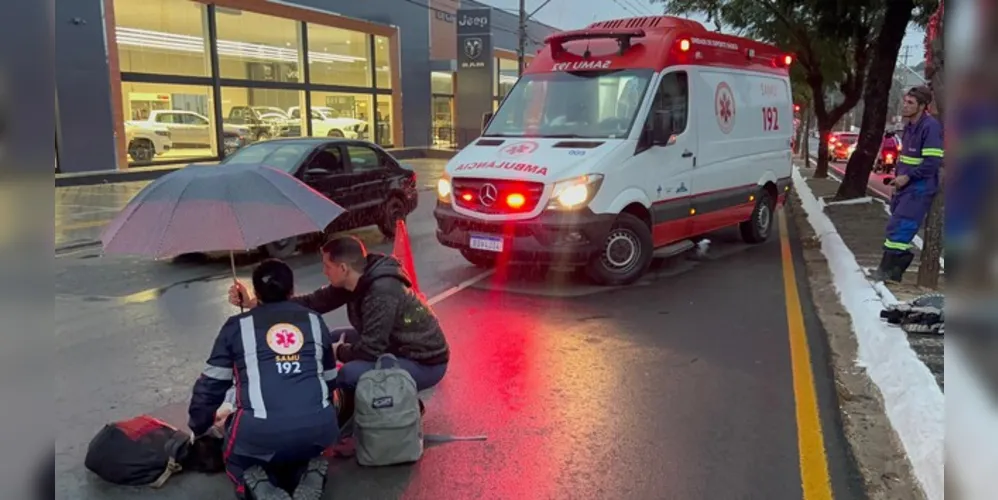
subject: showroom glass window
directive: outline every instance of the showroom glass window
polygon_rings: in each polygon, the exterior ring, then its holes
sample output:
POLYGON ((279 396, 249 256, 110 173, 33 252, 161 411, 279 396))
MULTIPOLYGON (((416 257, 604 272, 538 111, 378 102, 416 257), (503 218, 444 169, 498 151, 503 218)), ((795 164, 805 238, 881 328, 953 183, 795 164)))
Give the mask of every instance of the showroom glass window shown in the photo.
POLYGON ((120 68, 123 73, 165 74, 207 77, 211 75, 204 21, 205 7, 201 4, 185 0, 114 0, 115 30, 120 68))
POLYGON ((392 77, 390 61, 391 61, 390 52, 390 43, 388 37, 379 36, 375 36, 375 59, 377 62, 376 74, 377 80, 377 87, 380 89, 390 89, 392 86, 392 77))
POLYGON ((308 24, 309 63, 311 83, 319 84, 358 87, 373 87, 372 60, 370 50, 369 35, 354 31, 313 24, 308 24))
POLYGON ((215 12, 220 78, 265 82, 302 82, 299 65, 299 23, 293 20, 226 8, 216 7, 215 12))
POLYGON ((186 0, 114 0, 115 34, 121 72, 121 93, 125 135, 124 146, 129 165, 136 166, 160 163, 183 162, 216 157, 218 153, 210 66, 205 29, 207 10, 204 5, 186 0), (176 83, 178 79, 187 80, 189 84, 176 83))
POLYGON ((456 140, 454 128, 454 84, 452 72, 431 72, 432 105, 433 113, 433 145, 437 147, 451 148, 456 147, 456 140))

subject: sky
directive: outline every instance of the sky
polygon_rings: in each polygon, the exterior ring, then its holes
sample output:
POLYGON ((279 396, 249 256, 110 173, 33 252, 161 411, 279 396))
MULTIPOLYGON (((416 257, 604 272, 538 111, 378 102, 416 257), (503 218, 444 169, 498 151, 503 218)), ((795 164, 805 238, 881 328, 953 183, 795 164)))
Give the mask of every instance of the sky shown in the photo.
MULTIPOLYGON (((591 0, 584 2, 577 0, 552 0, 536 14, 533 19, 560 29, 579 29, 593 22, 612 19, 656 15, 662 12, 662 4, 652 4, 646 0, 591 0), (585 8, 579 7, 585 2, 585 8)), ((910 46, 907 64, 913 67, 924 59, 924 33, 918 28, 911 26, 904 40, 899 63, 904 63, 904 46, 910 46)), ((514 12, 518 10, 518 0, 480 0, 497 8, 514 12)), ((528 13, 532 12, 543 4, 544 0, 526 0, 526 9, 528 13)), ((705 18, 692 18, 705 23, 705 18)))

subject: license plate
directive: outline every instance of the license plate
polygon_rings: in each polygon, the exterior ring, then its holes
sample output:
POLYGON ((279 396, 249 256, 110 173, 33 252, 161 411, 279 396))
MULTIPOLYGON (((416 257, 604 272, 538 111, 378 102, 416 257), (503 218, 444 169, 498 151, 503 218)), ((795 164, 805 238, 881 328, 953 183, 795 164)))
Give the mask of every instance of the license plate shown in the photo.
POLYGON ((504 242, 503 237, 484 235, 470 235, 470 248, 476 250, 480 250, 494 252, 503 252, 504 242))

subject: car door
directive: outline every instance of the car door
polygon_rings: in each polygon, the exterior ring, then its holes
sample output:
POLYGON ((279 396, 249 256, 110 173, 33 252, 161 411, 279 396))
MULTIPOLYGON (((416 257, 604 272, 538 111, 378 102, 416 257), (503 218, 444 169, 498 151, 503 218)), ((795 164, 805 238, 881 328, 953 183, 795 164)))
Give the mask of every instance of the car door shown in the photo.
POLYGON ((696 139, 690 124, 688 75, 686 71, 674 71, 664 74, 660 79, 645 126, 646 133, 653 134, 655 130, 664 130, 667 136, 661 137, 647 149, 639 153, 646 191, 652 201, 653 238, 656 248, 687 238, 692 230, 691 204, 692 174, 695 163, 696 139), (653 120, 660 120, 660 125, 656 127, 653 120))
POLYGON ((299 178, 305 183, 317 191, 353 214, 351 195, 351 180, 342 148, 337 144, 326 144, 316 149, 306 160, 299 171, 299 178))
POLYGON ((170 133, 175 148, 180 148, 189 147, 192 143, 187 129, 184 124, 184 120, 182 113, 172 112, 158 112, 155 116, 155 122, 166 127, 170 133))
POLYGON ((187 113, 185 117, 185 123, 194 142, 202 147, 210 147, 212 143, 212 133, 209 120, 205 117, 199 115, 195 113, 187 113))
POLYGON ((390 177, 385 158, 373 148, 363 143, 347 143, 345 147, 352 181, 352 196, 356 201, 356 210, 370 219, 378 216, 390 192, 390 177))

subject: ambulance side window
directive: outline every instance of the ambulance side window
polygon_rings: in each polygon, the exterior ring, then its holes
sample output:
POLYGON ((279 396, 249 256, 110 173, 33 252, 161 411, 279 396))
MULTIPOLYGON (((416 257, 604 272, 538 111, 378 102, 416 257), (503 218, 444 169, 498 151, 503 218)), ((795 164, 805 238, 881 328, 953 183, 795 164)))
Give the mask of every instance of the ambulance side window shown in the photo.
POLYGON ((667 113, 671 118, 672 132, 675 136, 681 134, 686 130, 688 119, 688 105, 689 101, 688 82, 688 76, 686 72, 680 71, 664 75, 662 79, 654 100, 649 118, 655 117, 655 113, 667 113))

